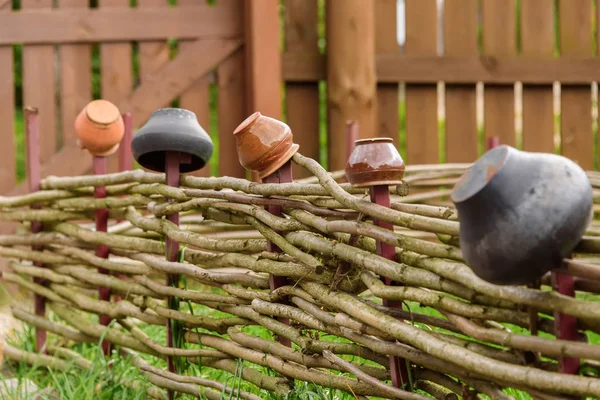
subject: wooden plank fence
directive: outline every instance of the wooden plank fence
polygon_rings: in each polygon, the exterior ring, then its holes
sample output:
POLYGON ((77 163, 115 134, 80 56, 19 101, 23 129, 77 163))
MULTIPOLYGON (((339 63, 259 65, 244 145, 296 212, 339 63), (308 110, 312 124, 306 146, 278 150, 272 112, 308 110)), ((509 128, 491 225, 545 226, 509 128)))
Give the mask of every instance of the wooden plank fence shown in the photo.
MULTIPOLYGON (((598 140, 595 86, 600 77, 600 61, 597 57, 598 8, 593 0, 284 0, 138 0, 134 8, 129 0, 20 0, 20 9, 0 6, 0 139, 5 147, 0 162, 0 194, 18 194, 26 191, 16 165, 24 159, 16 149, 22 141, 22 109, 28 105, 40 111, 42 175, 78 175, 90 172, 90 157, 75 145, 73 118, 90 99, 100 97, 115 102, 123 112, 132 112, 135 127, 142 125, 154 109, 174 104, 192 110, 217 143, 212 167, 200 171, 198 175, 246 176, 237 159, 232 129, 254 110, 284 120, 291 126, 304 155, 317 159, 331 171, 344 168, 346 119, 358 120, 361 137, 392 136, 407 163, 470 162, 483 153, 487 137, 498 137, 500 142, 535 151, 561 152, 588 169, 596 169, 598 140), (17 60, 16 46, 22 46, 22 59, 17 60), (16 77, 22 77, 22 87, 17 85, 16 77)), ((306 172, 295 168, 294 177, 304 177, 306 172)), ((117 160, 110 160, 110 171, 117 170, 117 160)))

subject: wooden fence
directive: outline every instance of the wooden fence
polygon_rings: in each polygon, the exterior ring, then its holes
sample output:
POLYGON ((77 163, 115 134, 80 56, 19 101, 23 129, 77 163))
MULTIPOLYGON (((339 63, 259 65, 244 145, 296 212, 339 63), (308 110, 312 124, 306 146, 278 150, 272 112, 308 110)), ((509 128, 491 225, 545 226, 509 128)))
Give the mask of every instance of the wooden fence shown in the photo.
MULTIPOLYGON (((597 168, 597 131, 592 88, 600 78, 600 61, 596 58, 598 9, 594 0, 281 0, 218 0, 214 1, 178 0, 175 7, 166 0, 138 0, 134 8, 129 0, 98 0, 90 9, 88 0, 60 0, 54 9, 52 0, 21 0, 19 11, 0 7, 0 137, 6 149, 0 161, 0 193, 23 193, 24 186, 16 187, 16 158, 22 159, 22 151, 11 151, 21 139, 15 133, 16 110, 28 105, 39 108, 42 127, 43 175, 78 175, 89 171, 90 158, 76 147, 72 125, 76 114, 93 97, 101 96, 118 104, 122 112, 132 112, 136 127, 146 120, 150 112, 178 100, 178 106, 193 110, 219 145, 211 170, 205 169, 202 174, 245 176, 236 159, 232 130, 249 113, 259 109, 263 114, 284 119, 292 128, 304 154, 318 160, 330 170, 343 169, 346 119, 359 120, 361 137, 386 136, 395 139, 407 163, 470 162, 483 152, 485 138, 497 136, 501 142, 534 151, 561 152, 587 169, 597 168), (22 104, 15 105, 14 65, 22 78, 22 104), (398 26, 404 26, 405 43, 398 44, 398 26), (15 44, 22 44, 22 57, 12 50, 15 44), (523 89, 515 93, 515 82, 523 89)), ((296 168, 297 178, 306 173, 296 168)))

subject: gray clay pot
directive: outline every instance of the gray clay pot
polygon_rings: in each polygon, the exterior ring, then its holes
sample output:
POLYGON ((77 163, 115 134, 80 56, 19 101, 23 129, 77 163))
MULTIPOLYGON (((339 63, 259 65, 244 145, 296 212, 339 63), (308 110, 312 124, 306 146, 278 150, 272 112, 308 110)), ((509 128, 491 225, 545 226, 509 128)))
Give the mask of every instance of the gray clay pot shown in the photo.
POLYGON ((457 209, 460 223, 460 245, 465 261, 477 276, 491 283, 503 285, 511 285, 531 283, 553 268, 560 266, 562 259, 570 254, 577 245, 591 221, 593 215, 592 206, 593 202, 591 185, 584 171, 574 162, 562 156, 552 154, 525 152, 506 145, 502 145, 490 150, 474 163, 472 167, 463 174, 452 193, 452 200, 457 209))
POLYGON ((134 157, 139 164, 152 171, 165 172, 165 156, 167 152, 179 152, 191 155, 191 163, 181 163, 180 172, 184 173, 199 170, 207 164, 213 154, 213 144, 210 137, 200 125, 194 113, 186 109, 174 108, 164 108, 154 111, 146 124, 137 132, 132 141, 131 148, 134 157))

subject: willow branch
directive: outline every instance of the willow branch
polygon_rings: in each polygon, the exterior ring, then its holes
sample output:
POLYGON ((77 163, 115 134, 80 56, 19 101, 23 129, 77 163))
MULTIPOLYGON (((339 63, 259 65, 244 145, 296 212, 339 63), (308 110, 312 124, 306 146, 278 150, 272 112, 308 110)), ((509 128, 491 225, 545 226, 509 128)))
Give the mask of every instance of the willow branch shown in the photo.
POLYGON ((429 399, 428 397, 415 393, 409 392, 384 384, 379 380, 368 375, 348 362, 343 360, 332 353, 328 351, 324 351, 323 356, 328 360, 339 367, 344 371, 355 375, 359 380, 371 385, 371 386, 380 390, 391 398, 406 400, 422 400, 429 399))
POLYGON ((226 241, 211 239, 188 232, 184 232, 174 224, 167 220, 143 217, 133 207, 128 207, 125 217, 134 225, 145 230, 151 230, 162 234, 177 242, 192 245, 207 250, 229 252, 259 252, 266 249, 266 241, 262 240, 228 240, 226 241))
POLYGON ((302 282, 301 286, 318 300, 328 305, 343 310, 350 315, 366 323, 380 328, 397 339, 413 346, 449 363, 477 372, 489 379, 529 386, 535 389, 556 391, 579 396, 594 395, 600 395, 600 381, 576 376, 567 376, 493 360, 436 338, 422 330, 400 322, 386 315, 368 307, 346 294, 338 292, 334 295, 328 292, 327 288, 322 285, 310 282, 302 282))

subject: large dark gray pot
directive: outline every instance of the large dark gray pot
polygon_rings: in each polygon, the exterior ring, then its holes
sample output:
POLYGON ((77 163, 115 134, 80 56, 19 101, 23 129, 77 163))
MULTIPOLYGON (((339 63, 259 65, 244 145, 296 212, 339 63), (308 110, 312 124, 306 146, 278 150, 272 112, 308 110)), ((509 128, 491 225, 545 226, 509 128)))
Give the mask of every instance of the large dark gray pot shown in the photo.
POLYGON ((592 206, 593 202, 591 185, 584 171, 575 163, 565 157, 552 154, 524 152, 503 144, 487 152, 460 178, 452 193, 452 200, 457 209, 460 223, 460 246, 467 265, 481 278, 493 284, 510 285, 531 283, 551 269, 560 266, 561 262, 577 245, 591 221, 593 215, 592 206))
POLYGON ((200 125, 195 114, 189 110, 177 108, 163 108, 154 111, 145 125, 137 132, 132 141, 131 146, 132 153, 137 162, 145 168, 154 171, 165 172, 165 160, 167 152, 178 152, 190 155, 191 163, 181 163, 180 172, 184 173, 199 170, 207 164, 213 154, 213 144, 210 137, 200 125))

